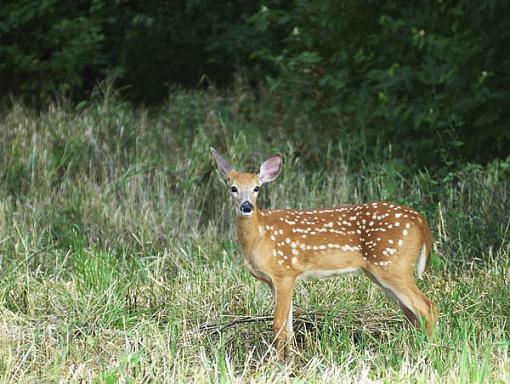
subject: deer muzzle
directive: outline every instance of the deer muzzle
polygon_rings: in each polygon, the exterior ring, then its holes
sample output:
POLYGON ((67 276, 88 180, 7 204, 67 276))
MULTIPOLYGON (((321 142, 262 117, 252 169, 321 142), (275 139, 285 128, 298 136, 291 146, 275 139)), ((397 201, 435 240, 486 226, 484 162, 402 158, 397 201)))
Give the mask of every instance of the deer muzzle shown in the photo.
POLYGON ((248 201, 244 201, 240 206, 240 210, 242 215, 244 216, 248 216, 252 214, 254 209, 254 207, 252 203, 248 201))

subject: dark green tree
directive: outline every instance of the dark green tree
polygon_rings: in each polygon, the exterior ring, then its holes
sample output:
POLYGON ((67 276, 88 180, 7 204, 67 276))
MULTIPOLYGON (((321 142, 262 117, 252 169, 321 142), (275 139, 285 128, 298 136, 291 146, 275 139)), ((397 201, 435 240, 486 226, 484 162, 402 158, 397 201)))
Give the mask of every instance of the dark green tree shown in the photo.
POLYGON ((510 2, 496 0, 480 3, 468 1, 448 1, 422 2, 357 0, 341 2, 329 0, 319 2, 298 0, 290 11, 266 8, 257 13, 251 20, 263 31, 274 25, 286 26, 287 34, 284 46, 259 51, 257 56, 272 63, 280 72, 272 87, 285 86, 301 92, 305 98, 315 100, 317 107, 337 116, 350 117, 346 125, 349 130, 362 131, 370 144, 383 137, 395 144, 397 148, 433 164, 441 154, 436 151, 441 146, 456 147, 464 159, 485 160, 510 153, 510 58, 507 51, 510 44, 510 2))

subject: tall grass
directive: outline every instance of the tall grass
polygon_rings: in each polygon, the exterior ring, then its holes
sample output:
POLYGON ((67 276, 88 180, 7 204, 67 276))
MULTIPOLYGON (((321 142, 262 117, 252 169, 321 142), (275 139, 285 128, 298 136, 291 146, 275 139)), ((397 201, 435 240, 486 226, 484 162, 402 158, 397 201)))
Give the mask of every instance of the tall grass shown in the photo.
POLYGON ((0 378, 5 382, 93 381, 107 383, 131 381, 180 382, 273 382, 277 380, 304 382, 410 381, 415 382, 510 382, 509 336, 510 332, 510 219, 509 194, 510 160, 437 172, 420 170, 391 158, 391 149, 382 147, 368 152, 356 137, 349 137, 338 122, 338 137, 322 136, 326 122, 303 111, 298 101, 265 96, 259 98, 241 89, 229 94, 175 91, 158 111, 136 110, 108 93, 74 107, 63 102, 38 113, 16 103, 0 119, 0 378), (439 305, 442 313, 437 335, 430 340, 409 327, 396 306, 385 298, 380 290, 361 276, 302 283, 296 291, 296 345, 287 365, 276 364, 271 347, 271 294, 245 271, 235 235, 232 205, 210 158, 208 148, 213 145, 241 169, 255 170, 262 160, 277 150, 285 155, 283 175, 263 192, 261 204, 272 207, 317 207, 384 199, 413 206, 425 214, 432 224, 436 242, 431 268, 421 286, 439 305))

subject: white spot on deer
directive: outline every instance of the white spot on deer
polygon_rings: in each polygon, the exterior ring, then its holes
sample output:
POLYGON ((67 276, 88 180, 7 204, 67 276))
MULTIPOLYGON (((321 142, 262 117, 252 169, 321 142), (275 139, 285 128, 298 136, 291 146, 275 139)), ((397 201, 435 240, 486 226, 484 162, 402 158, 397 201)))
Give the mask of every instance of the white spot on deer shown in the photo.
POLYGON ((393 244, 395 242, 391 239, 389 239, 388 242, 389 244, 393 244))
POLYGON ((279 263, 277 264, 282 265, 284 261, 282 260, 284 259, 282 259, 277 262, 279 263))
POLYGON ((402 232, 403 236, 407 236, 408 234, 408 230, 406 229, 405 228, 402 232))
POLYGON ((273 242, 275 240, 275 236, 271 235, 270 237, 273 242))
POLYGON ((398 241, 398 246, 402 247, 401 246, 403 245, 403 241, 404 240, 400 239, 398 241))
POLYGON ((278 255, 283 256, 283 252, 280 250, 277 251, 278 255))
POLYGON ((406 229, 409 229, 410 227, 410 223, 406 223, 405 226, 406 229))
POLYGON ((283 230, 281 229, 279 229, 279 234, 283 235, 283 230))
POLYGON ((290 238, 286 238, 285 241, 287 244, 290 244, 291 242, 290 238))
POLYGON ((296 249, 292 249, 292 251, 291 251, 293 255, 299 255, 299 251, 296 249))
POLYGON ((273 256, 276 256, 277 254, 276 250, 274 248, 272 252, 273 256))

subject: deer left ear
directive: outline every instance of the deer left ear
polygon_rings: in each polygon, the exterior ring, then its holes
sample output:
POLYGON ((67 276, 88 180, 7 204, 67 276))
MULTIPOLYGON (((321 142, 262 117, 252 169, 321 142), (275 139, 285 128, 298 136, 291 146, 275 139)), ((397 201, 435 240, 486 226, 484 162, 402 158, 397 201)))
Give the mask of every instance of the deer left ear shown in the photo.
POLYGON ((211 147, 210 149, 218 167, 225 177, 226 178, 228 178, 228 176, 233 170, 233 169, 227 160, 224 159, 215 149, 211 147))
POLYGON ((281 154, 275 154, 270 158, 263 162, 261 166, 260 165, 259 177, 262 183, 266 183, 274 180, 279 174, 281 170, 282 164, 282 158, 281 154))

